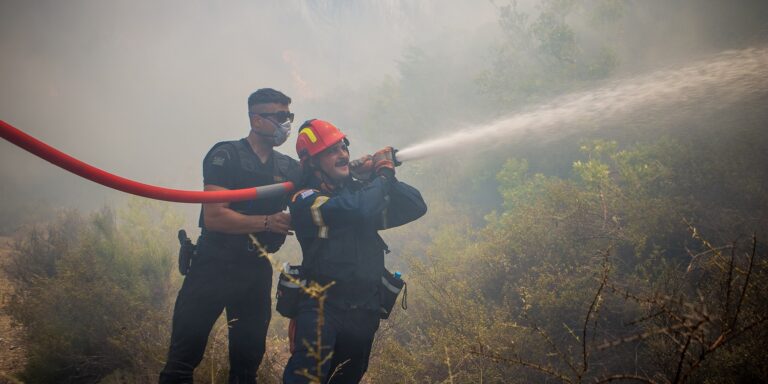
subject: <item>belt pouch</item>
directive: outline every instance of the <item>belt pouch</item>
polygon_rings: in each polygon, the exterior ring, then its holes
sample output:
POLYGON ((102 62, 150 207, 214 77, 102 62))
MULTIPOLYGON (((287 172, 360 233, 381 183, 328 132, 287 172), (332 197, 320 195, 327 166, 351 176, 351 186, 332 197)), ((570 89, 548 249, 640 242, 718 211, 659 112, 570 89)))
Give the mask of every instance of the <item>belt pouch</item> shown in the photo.
POLYGON ((306 285, 306 281, 303 277, 301 271, 301 266, 295 266, 284 263, 283 270, 279 277, 279 281, 276 292, 276 310, 283 316, 289 318, 294 318, 298 313, 299 304, 302 294, 302 287, 306 285))
POLYGON ((381 279, 381 283, 379 291, 380 295, 380 309, 379 314, 381 319, 387 319, 390 315, 399 294, 405 284, 404 280, 395 276, 387 270, 385 269, 381 279))

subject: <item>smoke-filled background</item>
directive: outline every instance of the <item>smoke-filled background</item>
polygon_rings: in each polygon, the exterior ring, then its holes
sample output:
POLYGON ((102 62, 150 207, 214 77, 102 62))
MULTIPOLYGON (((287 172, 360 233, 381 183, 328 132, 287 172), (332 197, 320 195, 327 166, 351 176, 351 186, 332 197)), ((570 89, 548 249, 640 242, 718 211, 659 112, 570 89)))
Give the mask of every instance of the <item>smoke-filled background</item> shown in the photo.
MULTIPOLYGON (((422 220, 384 234, 392 250, 387 267, 403 270, 409 283, 411 308, 382 323, 367 379, 371 382, 564 382, 630 380, 649 382, 768 381, 768 358, 760 343, 767 341, 765 296, 758 287, 766 281, 765 240, 768 217, 768 107, 768 3, 761 1, 682 0, 673 2, 601 0, 479 1, 475 0, 299 1, 6 1, 0 3, 0 118, 74 157, 127 178, 172 188, 202 189, 201 158, 214 143, 248 135, 246 97, 257 88, 272 87, 292 96, 297 125, 312 117, 331 121, 351 137, 353 158, 391 144, 411 159, 397 170, 400 178, 420 189, 431 210, 422 220)), ((3 249, 9 278, 1 304, 18 326, 1 328, 0 351, 14 346, 0 377, 39 382, 152 382, 164 359, 172 305, 180 278, 174 270, 174 231, 182 226, 193 232, 200 206, 140 201, 69 174, 5 142, 0 144, 0 234, 18 242, 3 249), (34 320, 59 314, 60 304, 77 302, 72 316, 49 325, 34 320), (126 248, 108 256, 91 252, 102 238, 126 248), (94 283, 89 265, 100 265, 104 271, 94 283), (48 335, 69 334, 63 342, 48 335)), ((285 356, 285 321, 274 314, 262 379, 276 381, 285 356)), ((226 370, 226 331, 215 331, 198 379, 217 382, 226 370)), ((291 238, 276 258, 296 261, 300 256, 291 238)), ((295 133, 279 150, 294 157, 295 133)))
MULTIPOLYGON (((224 5, 205 1, 140 4, 132 2, 47 2, 3 1, 0 32, 2 90, 0 96, 1 118, 71 155, 125 177, 180 188, 199 189, 201 156, 217 141, 244 137, 248 132, 246 97, 257 88, 274 87, 291 96, 298 123, 317 116, 337 123, 358 143, 369 139, 359 133, 366 122, 361 114, 373 89, 387 77, 394 78, 406 47, 426 43, 447 34, 470 34, 495 23, 495 9, 491 3, 461 2, 449 7, 433 2, 373 2, 246 1, 224 5)), ((3 205, 47 203, 56 206, 78 206, 91 208, 112 200, 118 195, 52 167, 2 143, 3 205)), ((293 140, 280 150, 294 156, 293 140)))
MULTIPOLYGON (((502 63, 501 58, 527 48, 505 35, 517 32, 504 26, 505 3, 458 1, 449 3, 396 1, 343 3, 294 1, 229 3, 191 2, 142 5, 131 2, 2 2, 0 117, 54 146, 85 161, 129 178, 179 188, 200 188, 200 158, 213 142, 245 136, 248 128, 245 100, 254 89, 271 86, 291 95, 298 122, 317 116, 335 122, 366 150, 385 145, 402 146, 470 124, 482 124, 537 100, 506 100, 504 79, 485 78, 526 65, 537 66, 535 59, 518 55, 524 62, 502 63), (391 111, 402 116, 377 118, 379 98, 389 98, 388 92, 397 92, 410 105, 408 111, 391 111)), ((718 2, 681 3, 667 6, 596 2, 587 13, 572 1, 563 3, 561 11, 579 37, 579 52, 565 52, 569 47, 552 45, 558 55, 580 54, 595 73, 575 75, 601 77, 649 72, 727 49, 748 47, 765 39, 766 28, 760 3, 727 6, 718 2)), ((48 204, 92 208, 120 196, 72 176, 3 143, 2 164, 4 206, 48 204)), ((523 14, 540 12, 547 4, 535 2, 518 2, 517 10, 523 14)), ((293 155, 292 141, 280 149, 293 155)), ((565 36, 560 44, 568 44, 573 37, 565 36)))
MULTIPOLYGON (((532 55, 505 2, 481 1, 421 1, 351 2, 269 1, 217 4, 210 2, 165 2, 150 5, 131 2, 2 2, 0 117, 71 155, 115 173, 138 180, 178 188, 200 188, 200 159, 213 142, 245 136, 248 130, 245 100, 248 94, 259 87, 273 87, 291 95, 298 122, 317 116, 335 122, 351 135, 358 151, 385 145, 400 147, 473 124, 483 124, 552 94, 590 83, 585 80, 648 72, 724 50, 760 44, 767 34, 761 2, 727 5, 714 1, 662 5, 615 2, 564 2, 556 18, 567 19, 571 31, 556 31, 557 25, 535 24, 534 15, 554 5, 532 1, 517 2, 516 12, 531 16, 528 34, 566 33, 545 49, 564 62, 583 61, 584 72, 553 80, 530 72, 543 63, 532 55), (542 84, 523 84, 522 90, 503 89, 511 82, 528 75, 542 84), (408 110, 380 108, 393 97, 408 110), (529 89, 551 87, 542 97, 529 89), (568 83, 552 87, 557 79, 568 83)), ((44 205, 94 208, 121 196, 68 174, 1 142, 3 213, 44 205)), ((291 141, 280 150, 293 154, 291 141)))

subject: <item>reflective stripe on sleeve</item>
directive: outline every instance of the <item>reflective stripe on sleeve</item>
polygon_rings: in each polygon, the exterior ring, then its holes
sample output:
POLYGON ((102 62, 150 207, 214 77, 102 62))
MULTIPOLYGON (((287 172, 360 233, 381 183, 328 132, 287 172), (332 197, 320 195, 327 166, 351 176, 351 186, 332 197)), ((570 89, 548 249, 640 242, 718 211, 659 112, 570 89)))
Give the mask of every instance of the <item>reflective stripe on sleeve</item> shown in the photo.
POLYGON ((311 213, 314 224, 319 227, 318 237, 323 238, 328 238, 328 228, 324 222, 320 209, 323 204, 329 200, 329 197, 325 196, 318 196, 314 202, 311 207, 311 213))

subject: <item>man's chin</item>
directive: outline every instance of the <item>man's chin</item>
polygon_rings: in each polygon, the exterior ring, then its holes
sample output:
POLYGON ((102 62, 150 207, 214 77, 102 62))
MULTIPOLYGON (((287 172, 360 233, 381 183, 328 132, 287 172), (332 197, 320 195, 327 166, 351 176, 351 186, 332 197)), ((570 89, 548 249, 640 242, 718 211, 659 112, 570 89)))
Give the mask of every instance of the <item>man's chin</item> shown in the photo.
POLYGON ((344 166, 342 167, 336 167, 330 175, 335 181, 340 181, 348 178, 350 174, 349 168, 348 166, 344 166))

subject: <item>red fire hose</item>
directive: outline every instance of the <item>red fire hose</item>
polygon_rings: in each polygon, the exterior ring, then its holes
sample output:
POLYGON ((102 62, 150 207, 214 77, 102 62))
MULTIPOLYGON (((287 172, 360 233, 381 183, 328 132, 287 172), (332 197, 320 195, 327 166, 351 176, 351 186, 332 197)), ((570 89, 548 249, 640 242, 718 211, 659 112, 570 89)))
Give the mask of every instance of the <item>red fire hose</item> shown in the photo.
POLYGON ((8 141, 33 154, 51 163, 77 175, 110 188, 140 196, 158 200, 187 203, 205 203, 230 202, 266 198, 289 193, 295 188, 292 182, 286 182, 253 188, 234 190, 210 191, 190 191, 165 188, 142 183, 115 175, 85 163, 58 150, 27 134, 0 119, 0 136, 8 141))

